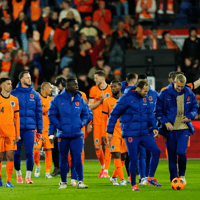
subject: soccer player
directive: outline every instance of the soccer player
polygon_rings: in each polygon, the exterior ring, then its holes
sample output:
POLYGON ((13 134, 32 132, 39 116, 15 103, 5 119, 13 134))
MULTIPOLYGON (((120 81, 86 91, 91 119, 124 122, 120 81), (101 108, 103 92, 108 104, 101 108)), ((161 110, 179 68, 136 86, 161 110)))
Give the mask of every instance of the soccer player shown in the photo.
POLYGON ((50 143, 48 135, 48 129, 49 123, 48 112, 50 104, 50 101, 54 98, 50 96, 53 90, 53 89, 50 83, 46 82, 43 82, 41 86, 41 91, 40 96, 42 105, 43 117, 43 134, 42 132, 43 142, 40 139, 39 142, 35 147, 34 145, 34 153, 33 155, 36 166, 35 172, 34 174, 36 178, 39 178, 40 176, 40 172, 41 168, 40 163, 40 152, 42 145, 43 145, 45 153, 45 159, 46 171, 45 178, 51 179, 52 178, 53 178, 50 174, 51 165, 52 161, 52 151, 53 145, 50 143))
POLYGON ((105 177, 105 178, 109 177, 108 173, 108 169, 111 157, 110 154, 110 149, 109 145, 105 146, 105 161, 104 158, 104 154, 102 148, 102 141, 105 145, 106 141, 106 131, 104 134, 102 131, 101 124, 102 118, 102 114, 103 100, 111 95, 112 95, 110 85, 107 84, 105 80, 106 79, 106 75, 104 71, 100 70, 99 70, 95 72, 94 79, 96 86, 93 86, 90 91, 89 98, 89 102, 88 104, 91 110, 93 110, 93 124, 94 142, 96 154, 99 161, 101 165, 101 169, 100 173, 98 177, 105 177))
POLYGON ((161 131, 165 132, 167 139, 166 143, 168 154, 170 177, 171 181, 178 176, 183 179, 186 184, 185 174, 187 158, 186 157, 186 151, 188 143, 188 139, 191 133, 194 134, 194 129, 192 124, 191 119, 195 118, 198 108, 199 107, 195 96, 193 92, 189 88, 185 86, 186 82, 186 77, 181 74, 176 76, 174 83, 172 83, 164 90, 158 95, 156 106, 156 116, 159 121, 163 126, 161 131), (178 157, 179 174, 177 174, 177 167, 176 163, 178 157))
POLYGON ((7 180, 5 186, 6 187, 14 187, 11 183, 11 179, 14 167, 14 163, 13 158, 14 152, 17 148, 16 141, 17 143, 20 139, 20 128, 19 107, 19 103, 17 98, 12 95, 10 95, 10 93, 12 89, 12 83, 10 79, 8 78, 1 78, 0 83, 2 89, 0 97, 0 187, 3 187, 2 177, 1 176, 1 172, 3 156, 4 152, 6 152, 7 163, 6 166, 7 176, 7 180))
MULTIPOLYGON (((113 184, 113 185, 117 185, 124 186, 126 185, 126 180, 125 182, 123 171, 123 167, 126 157, 127 152, 128 152, 125 141, 121 136, 121 132, 120 123, 118 119, 114 129, 113 137, 110 142, 111 148, 111 153, 113 154, 114 160, 115 169, 113 174, 111 178, 110 179, 113 184), (117 179, 117 175, 118 175, 121 181, 118 185, 117 179)), ((109 97, 104 100, 103 105, 102 111, 103 115, 102 122, 102 129, 106 131, 107 124, 108 120, 108 118, 116 103, 120 97, 121 95, 121 85, 120 81, 114 80, 110 84, 112 92, 112 96, 109 97)))
POLYGON ((148 183, 155 186, 159 187, 161 186, 154 177, 155 172, 159 161, 160 153, 161 152, 152 136, 149 135, 149 130, 151 126, 156 138, 158 132, 154 115, 151 111, 149 104, 149 100, 147 94, 149 89, 149 85, 147 81, 142 80, 138 82, 135 91, 130 90, 124 95, 122 95, 116 104, 110 115, 107 127, 108 139, 112 139, 115 125, 118 118, 120 118, 121 127, 122 131, 122 136, 125 139, 128 150, 130 167, 129 166, 131 177, 131 183, 133 192, 140 190, 136 184, 136 167, 138 156, 137 150, 139 144, 141 144, 152 153, 152 157, 150 165, 150 170, 148 179, 148 183))
POLYGON ((20 115, 20 135, 21 139, 17 143, 17 151, 14 152, 14 165, 16 170, 17 178, 17 183, 23 183, 22 173, 20 168, 21 162, 21 154, 23 142, 24 142, 26 150, 26 174, 25 183, 28 184, 33 184, 33 181, 31 179, 31 173, 33 169, 33 153, 34 141, 35 129, 37 128, 36 138, 40 138, 41 137, 43 126, 42 111, 42 107, 40 95, 35 91, 33 90, 33 86, 31 82, 31 77, 28 71, 24 71, 19 74, 19 79, 20 81, 17 86, 11 93, 13 96, 17 97, 19 101, 20 115))
POLYGON ((86 125, 89 119, 89 110, 87 104, 81 96, 80 92, 77 90, 79 89, 77 80, 73 75, 66 80, 66 89, 63 90, 60 95, 58 95, 51 101, 48 115, 49 117, 50 124, 53 124, 57 130, 58 144, 60 156, 60 164, 61 178, 60 189, 67 188, 67 182, 66 178, 67 172, 68 157, 69 149, 70 149, 72 156, 74 162, 75 170, 77 174, 78 183, 77 188, 88 188, 88 186, 83 183, 83 167, 81 157, 83 146, 83 131, 80 129, 86 125))

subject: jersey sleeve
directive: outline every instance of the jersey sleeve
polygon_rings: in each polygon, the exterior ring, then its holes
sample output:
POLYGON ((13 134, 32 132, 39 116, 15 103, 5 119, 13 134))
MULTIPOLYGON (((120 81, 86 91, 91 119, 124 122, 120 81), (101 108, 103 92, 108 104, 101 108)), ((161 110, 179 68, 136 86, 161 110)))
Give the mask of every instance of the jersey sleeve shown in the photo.
POLYGON ((83 91, 82 93, 81 91, 82 97, 86 102, 87 104, 88 102, 88 100, 86 95, 83 91))
POLYGON ((18 99, 15 100, 14 115, 15 125, 16 135, 20 135, 20 123, 19 108, 19 104, 18 99))
POLYGON ((188 83, 187 85, 189 86, 192 91, 194 88, 194 87, 193 83, 188 83))
POLYGON ((92 87, 90 91, 89 96, 90 99, 94 99, 95 95, 96 92, 95 87, 92 87))
POLYGON ((102 118, 102 122, 101 126, 102 130, 102 136, 105 137, 106 135, 106 131, 108 119, 109 111, 109 106, 106 98, 103 103, 102 114, 103 112, 102 118))

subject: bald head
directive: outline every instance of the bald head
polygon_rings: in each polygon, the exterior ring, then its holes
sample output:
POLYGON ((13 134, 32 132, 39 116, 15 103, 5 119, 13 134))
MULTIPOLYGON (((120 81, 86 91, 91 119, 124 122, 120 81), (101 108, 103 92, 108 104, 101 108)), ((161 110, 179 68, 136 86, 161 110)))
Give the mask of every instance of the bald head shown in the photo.
POLYGON ((47 96, 51 95, 51 94, 53 90, 53 89, 52 85, 48 82, 43 82, 41 86, 41 92, 43 96, 47 96))

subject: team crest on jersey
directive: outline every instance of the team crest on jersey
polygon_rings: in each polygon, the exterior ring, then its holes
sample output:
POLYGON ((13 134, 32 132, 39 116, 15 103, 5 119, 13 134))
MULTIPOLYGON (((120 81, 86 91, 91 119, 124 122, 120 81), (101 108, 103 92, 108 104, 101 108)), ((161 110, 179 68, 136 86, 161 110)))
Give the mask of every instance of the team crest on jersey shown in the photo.
POLYGON ((34 98, 34 94, 30 94, 30 98, 33 99, 34 98))
POLYGON ((99 143, 99 139, 95 139, 95 143, 99 143))
POLYGON ((105 95, 107 99, 110 95, 110 93, 107 93, 105 95))
POLYGON ((114 150, 115 149, 115 145, 111 145, 111 149, 114 150))
POLYGON ((129 143, 132 143, 133 139, 132 137, 129 137, 128 140, 129 143))
POLYGON ((76 106, 79 106, 79 102, 77 100, 75 103, 76 106))
POLYGON ((10 104, 13 108, 15 106, 15 102, 13 101, 11 101, 10 104))
POLYGON ((153 100, 152 96, 149 96, 148 100, 149 98, 149 101, 151 101, 153 100))
POLYGON ((58 142, 61 142, 61 138, 58 138, 58 142))
POLYGON ((143 102, 147 103, 146 102, 146 98, 143 98, 143 102))

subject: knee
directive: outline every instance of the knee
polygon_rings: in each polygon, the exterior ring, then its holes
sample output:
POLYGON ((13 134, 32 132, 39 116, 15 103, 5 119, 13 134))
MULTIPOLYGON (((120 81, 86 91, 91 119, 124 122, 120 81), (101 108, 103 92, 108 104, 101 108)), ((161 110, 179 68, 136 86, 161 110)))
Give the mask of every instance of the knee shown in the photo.
POLYGON ((100 145, 95 145, 95 150, 101 150, 102 146, 100 145))
POLYGON ((181 157, 185 157, 186 155, 186 151, 177 151, 177 154, 179 158, 181 157))
POLYGON ((7 160, 8 161, 13 161, 13 155, 8 155, 6 156, 7 160))

